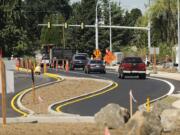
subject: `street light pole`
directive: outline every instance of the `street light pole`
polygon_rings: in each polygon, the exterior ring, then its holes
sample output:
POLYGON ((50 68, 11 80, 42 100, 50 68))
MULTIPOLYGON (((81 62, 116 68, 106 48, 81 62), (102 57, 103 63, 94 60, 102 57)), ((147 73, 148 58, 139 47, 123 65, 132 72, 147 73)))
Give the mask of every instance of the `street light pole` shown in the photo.
MULTIPOLYGON (((111 26, 112 25, 111 20, 111 2, 109 0, 109 25, 111 26)), ((112 53, 112 28, 110 26, 110 36, 109 34, 110 38, 110 50, 112 53)))
POLYGON ((97 13, 98 15, 97 11, 98 5, 99 0, 97 0, 96 7, 96 14, 95 27, 96 35, 95 33, 96 43, 96 49, 99 49, 98 44, 98 17, 97 13))
MULTIPOLYGON (((148 25, 148 29, 149 27, 148 32, 148 47, 150 51, 151 43, 151 24, 150 15, 149 13, 148 25)), ((149 1, 149 9, 150 7, 150 0, 149 1)))
POLYGON ((178 24, 178 36, 177 34, 178 38, 178 72, 180 72, 180 11, 179 4, 179 0, 177 0, 177 4, 178 14, 178 22, 177 20, 178 24))

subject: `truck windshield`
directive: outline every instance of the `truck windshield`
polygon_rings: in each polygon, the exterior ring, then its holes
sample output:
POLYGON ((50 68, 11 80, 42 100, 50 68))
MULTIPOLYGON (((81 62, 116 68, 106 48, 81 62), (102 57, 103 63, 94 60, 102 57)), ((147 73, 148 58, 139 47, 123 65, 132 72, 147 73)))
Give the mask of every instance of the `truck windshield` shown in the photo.
POLYGON ((94 64, 103 64, 103 61, 99 60, 93 60, 89 63, 94 64))
POLYGON ((123 62, 124 63, 142 63, 142 59, 138 57, 128 57, 124 59, 123 62))
POLYGON ((75 56, 75 59, 80 60, 86 60, 86 57, 84 56, 75 56))

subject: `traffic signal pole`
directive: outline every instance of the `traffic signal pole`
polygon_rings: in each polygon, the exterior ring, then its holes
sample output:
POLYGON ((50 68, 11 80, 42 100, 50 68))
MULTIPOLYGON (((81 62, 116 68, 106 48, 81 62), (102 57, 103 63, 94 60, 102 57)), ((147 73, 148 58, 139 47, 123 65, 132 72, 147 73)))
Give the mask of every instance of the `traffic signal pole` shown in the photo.
MULTIPOLYGON (((148 24, 148 27, 139 27, 123 26, 110 25, 112 24, 109 25, 98 25, 98 28, 105 28, 110 29, 110 32, 112 28, 113 29, 123 29, 138 30, 143 30, 148 31, 148 36, 149 34, 148 39, 148 48, 150 45, 150 28, 148 24)), ((97 24, 93 25, 84 25, 83 23, 83 28, 96 28, 97 30, 97 24)), ((65 24, 51 24, 52 27, 64 27, 65 29, 65 24)), ((81 25, 75 24, 69 24, 68 27, 80 27, 82 30, 82 23, 81 25)), ((97 34, 96 39, 96 50, 100 49, 98 47, 98 32, 95 34, 97 34)), ((49 25, 47 24, 38 24, 38 26, 46 27, 49 25)), ((112 50, 111 36, 111 32, 110 34, 110 49, 112 50)))
POLYGON ((99 49, 98 44, 98 14, 97 16, 98 3, 100 1, 97 0, 96 7, 96 14, 95 27, 95 34, 96 46, 96 50, 98 50, 99 49))
POLYGON ((177 0, 177 6, 178 12, 178 16, 177 21, 178 19, 177 23, 178 21, 178 36, 177 34, 178 38, 178 72, 180 72, 180 13, 179 0, 177 0))
MULTIPOLYGON (((109 35, 110 37, 109 36, 110 40, 109 38, 110 42, 109 40, 110 44, 110 48, 109 48, 112 53, 112 28, 110 27, 109 32, 110 31, 109 35)), ((112 25, 111 16, 111 2, 109 2, 109 24, 110 26, 112 25)))
MULTIPOLYGON (((112 26, 108 25, 98 25, 99 28, 106 28, 110 29, 108 28, 121 29, 125 29, 140 30, 144 30, 148 31, 149 29, 149 27, 136 27, 126 26, 122 26, 110 25, 112 26)), ((64 27, 64 24, 52 24, 52 27, 64 27)), ((97 26, 93 25, 84 25, 84 27, 90 28, 94 28, 97 26)), ((70 27, 81 27, 81 25, 76 25, 78 24, 73 25, 71 24, 67 26, 70 27)), ((38 26, 47 26, 47 24, 38 24, 38 26)))

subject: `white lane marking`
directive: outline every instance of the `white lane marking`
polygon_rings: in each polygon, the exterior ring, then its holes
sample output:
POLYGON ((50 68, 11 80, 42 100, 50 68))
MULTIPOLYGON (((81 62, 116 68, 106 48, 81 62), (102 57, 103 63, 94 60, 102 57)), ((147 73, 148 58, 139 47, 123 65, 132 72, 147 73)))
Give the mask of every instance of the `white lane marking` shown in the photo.
POLYGON ((173 93, 175 89, 174 85, 170 82, 166 80, 157 78, 148 77, 148 78, 156 80, 162 81, 166 83, 170 86, 170 90, 169 91, 166 95, 168 95, 168 96, 172 94, 173 94, 173 93))

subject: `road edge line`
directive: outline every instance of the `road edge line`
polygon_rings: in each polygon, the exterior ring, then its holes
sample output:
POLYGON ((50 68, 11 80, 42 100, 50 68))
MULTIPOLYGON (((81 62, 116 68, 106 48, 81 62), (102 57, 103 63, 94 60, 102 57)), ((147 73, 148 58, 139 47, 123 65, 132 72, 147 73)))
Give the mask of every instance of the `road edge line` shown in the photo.
MULTIPOLYGON (((33 89, 32 88, 26 89, 21 91, 14 96, 11 101, 11 106, 13 110, 23 115, 20 117, 27 117, 28 115, 32 115, 34 112, 31 110, 22 105, 21 101, 24 95, 31 91, 33 89), (17 100, 17 107, 15 104, 15 100, 17 100)), ((56 83, 63 81, 64 81, 64 77, 63 79, 60 75, 48 73, 43 74, 46 76, 50 76, 49 77, 57 79, 56 81, 50 82, 36 86, 35 88, 38 88, 50 85, 56 83)))
MULTIPOLYGON (((151 100, 150 99, 150 104, 151 104, 157 101, 167 97, 168 96, 172 95, 175 90, 175 89, 174 85, 170 82, 166 80, 158 78, 152 77, 148 77, 148 78, 161 81, 166 83, 170 86, 170 90, 168 91, 169 92, 164 95, 155 99, 151 100)), ((143 104, 139 105, 138 110, 142 111, 145 110, 144 107, 145 109, 146 103, 143 104)))

